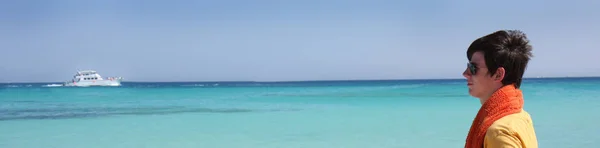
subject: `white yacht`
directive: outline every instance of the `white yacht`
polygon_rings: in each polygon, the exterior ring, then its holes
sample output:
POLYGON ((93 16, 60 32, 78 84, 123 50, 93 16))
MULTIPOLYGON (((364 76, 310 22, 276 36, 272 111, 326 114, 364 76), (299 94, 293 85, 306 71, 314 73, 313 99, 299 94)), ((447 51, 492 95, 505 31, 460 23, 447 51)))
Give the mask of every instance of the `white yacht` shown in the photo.
POLYGON ((105 79, 100 76, 96 71, 92 70, 85 70, 83 71, 78 71, 75 75, 71 81, 68 81, 63 84, 63 86, 80 86, 84 87, 91 86, 121 86, 121 82, 123 78, 119 77, 109 77, 105 79))

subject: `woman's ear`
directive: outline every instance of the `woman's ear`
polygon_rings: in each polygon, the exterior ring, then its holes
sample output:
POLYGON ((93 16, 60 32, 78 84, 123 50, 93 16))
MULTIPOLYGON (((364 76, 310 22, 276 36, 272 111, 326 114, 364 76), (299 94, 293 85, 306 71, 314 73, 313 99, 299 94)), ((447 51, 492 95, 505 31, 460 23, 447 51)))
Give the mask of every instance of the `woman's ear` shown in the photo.
POLYGON ((503 67, 499 67, 496 71, 496 73, 494 75, 494 80, 497 81, 502 81, 505 76, 506 71, 505 70, 503 67))

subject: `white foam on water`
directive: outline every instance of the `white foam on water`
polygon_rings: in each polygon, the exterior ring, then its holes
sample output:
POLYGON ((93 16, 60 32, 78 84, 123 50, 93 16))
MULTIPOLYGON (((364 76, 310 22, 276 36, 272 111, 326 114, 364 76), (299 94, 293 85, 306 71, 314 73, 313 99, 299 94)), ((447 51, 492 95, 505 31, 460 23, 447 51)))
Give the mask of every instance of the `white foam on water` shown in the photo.
POLYGON ((43 87, 61 87, 64 85, 60 84, 50 84, 46 85, 41 86, 43 87))

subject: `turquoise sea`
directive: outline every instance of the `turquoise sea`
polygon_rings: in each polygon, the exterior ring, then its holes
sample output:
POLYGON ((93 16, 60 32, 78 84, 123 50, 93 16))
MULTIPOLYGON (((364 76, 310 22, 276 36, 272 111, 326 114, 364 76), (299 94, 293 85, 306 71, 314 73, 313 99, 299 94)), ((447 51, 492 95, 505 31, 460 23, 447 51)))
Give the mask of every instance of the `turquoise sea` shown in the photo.
MULTIPOLYGON (((393 80, 371 81, 316 81, 294 82, 183 82, 156 83, 126 82, 120 87, 93 87, 85 88, 47 87, 48 83, 0 83, 0 148, 290 148, 418 148, 463 147, 469 127, 480 105, 478 100, 468 95, 465 80, 393 80)), ((525 98, 525 108, 533 117, 540 148, 594 147, 600 146, 600 78, 542 78, 525 80, 522 87, 525 98)))

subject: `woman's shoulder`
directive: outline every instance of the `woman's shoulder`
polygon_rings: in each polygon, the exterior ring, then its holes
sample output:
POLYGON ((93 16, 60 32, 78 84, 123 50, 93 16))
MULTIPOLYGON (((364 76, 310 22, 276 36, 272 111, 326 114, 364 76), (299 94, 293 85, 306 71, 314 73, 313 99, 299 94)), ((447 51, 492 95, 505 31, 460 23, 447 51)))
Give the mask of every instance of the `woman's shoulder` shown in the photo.
POLYGON ((501 143, 511 143, 515 145, 527 145, 523 147, 537 147, 537 141, 534 128, 532 119, 529 113, 523 110, 521 112, 509 115, 502 118, 493 123, 488 129, 486 133, 486 143, 490 144, 501 143))
POLYGON ((502 128, 511 128, 527 126, 533 126, 533 122, 531 116, 527 111, 523 110, 520 112, 508 115, 499 119, 492 124, 491 127, 502 128))

